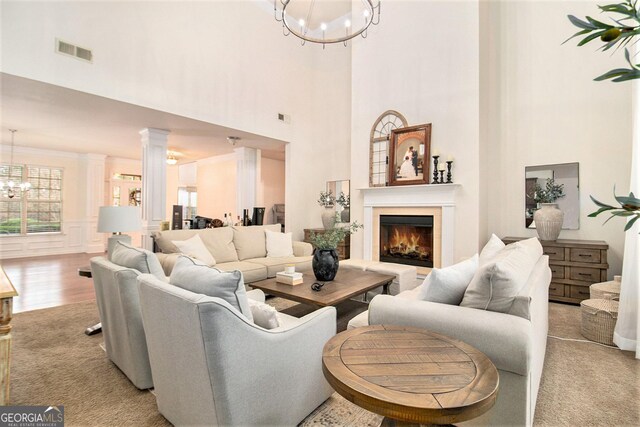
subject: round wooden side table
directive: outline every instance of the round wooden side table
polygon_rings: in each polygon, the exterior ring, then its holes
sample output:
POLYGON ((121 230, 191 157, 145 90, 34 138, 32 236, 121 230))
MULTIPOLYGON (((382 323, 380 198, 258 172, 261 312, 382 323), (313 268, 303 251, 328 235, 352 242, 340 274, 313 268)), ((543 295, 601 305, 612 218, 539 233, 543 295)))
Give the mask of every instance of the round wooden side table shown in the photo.
POLYGON ((490 409, 496 401, 499 382, 498 372, 493 364, 483 353, 471 346, 460 341, 422 329, 398 326, 374 325, 341 332, 327 342, 323 351, 323 371, 327 380, 339 394, 360 407, 385 416, 382 425, 431 424, 444 425, 476 418, 490 409))

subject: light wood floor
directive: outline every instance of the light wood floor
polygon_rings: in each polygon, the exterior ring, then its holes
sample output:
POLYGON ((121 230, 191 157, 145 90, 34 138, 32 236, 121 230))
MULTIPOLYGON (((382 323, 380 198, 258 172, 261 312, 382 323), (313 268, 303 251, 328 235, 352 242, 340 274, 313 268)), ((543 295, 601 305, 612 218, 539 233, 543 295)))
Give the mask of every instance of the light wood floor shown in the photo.
POLYGON ((13 301, 13 309, 14 313, 58 306, 95 299, 95 295, 92 280, 78 275, 78 268, 89 266, 89 259, 100 254, 83 254, 74 254, 38 257, 3 260, 0 263, 19 294, 13 301))

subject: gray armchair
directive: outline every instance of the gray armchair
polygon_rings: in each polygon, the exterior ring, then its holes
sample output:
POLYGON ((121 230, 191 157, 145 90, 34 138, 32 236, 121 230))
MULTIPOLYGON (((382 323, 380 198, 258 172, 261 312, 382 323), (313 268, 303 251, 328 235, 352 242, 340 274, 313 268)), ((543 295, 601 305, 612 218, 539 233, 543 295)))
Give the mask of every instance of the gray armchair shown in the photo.
POLYGON ((296 425, 332 394, 332 390, 324 378, 321 363, 323 345, 336 333, 336 312, 334 307, 323 308, 299 319, 281 315, 279 328, 267 330, 255 325, 224 300, 190 292, 163 282, 150 275, 141 275, 138 279, 141 306, 159 410, 174 425, 296 425))
POLYGON ((153 387, 153 383, 144 330, 140 311, 138 291, 136 280, 140 272, 134 269, 120 266, 113 263, 102 257, 94 257, 90 261, 96 296, 106 349, 107 356, 129 379, 137 388, 142 389, 153 387))

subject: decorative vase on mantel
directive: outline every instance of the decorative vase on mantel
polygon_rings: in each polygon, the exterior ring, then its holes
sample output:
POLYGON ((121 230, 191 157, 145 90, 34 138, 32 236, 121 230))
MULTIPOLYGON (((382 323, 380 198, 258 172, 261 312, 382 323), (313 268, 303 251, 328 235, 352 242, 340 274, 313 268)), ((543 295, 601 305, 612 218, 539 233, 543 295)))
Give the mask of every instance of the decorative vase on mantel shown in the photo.
POLYGON ((335 211, 333 207, 325 207, 325 208, 321 215, 323 226, 326 230, 333 228, 335 224, 336 220, 336 216, 335 211))
POLYGON ((537 232, 540 240, 545 241, 553 241, 557 240, 563 225, 564 213, 559 209, 557 203, 540 203, 540 209, 536 210, 533 217, 535 222, 537 232))
POLYGON ((325 282, 333 280, 337 273, 339 265, 339 258, 335 249, 316 249, 312 259, 312 269, 317 280, 325 282))

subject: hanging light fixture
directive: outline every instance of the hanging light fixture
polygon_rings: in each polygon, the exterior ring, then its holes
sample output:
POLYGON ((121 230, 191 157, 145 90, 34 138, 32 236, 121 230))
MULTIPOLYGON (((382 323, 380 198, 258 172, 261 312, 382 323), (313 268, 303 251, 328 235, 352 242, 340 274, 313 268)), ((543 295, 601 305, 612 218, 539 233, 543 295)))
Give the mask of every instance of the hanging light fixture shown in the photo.
POLYGON ((176 158, 174 153, 170 151, 169 150, 167 154, 166 163, 169 165, 173 165, 177 164, 177 158, 176 158))
POLYGON ((23 192, 28 191, 31 187, 31 183, 27 182, 23 182, 21 179, 17 183, 12 180, 11 176, 13 171, 14 139, 15 133, 18 130, 12 129, 8 129, 11 133, 11 144, 9 174, 8 172, 7 183, 0 181, 0 191, 3 191, 5 195, 9 198, 14 198, 17 190, 23 192))
POLYGON ((324 50, 325 44, 342 43, 346 46, 348 41, 359 35, 366 39, 369 25, 378 25, 380 21, 380 0, 325 1, 307 0, 274 0, 274 14, 276 21, 282 22, 284 36, 292 34, 302 40, 302 46, 307 42, 322 44, 324 50))

